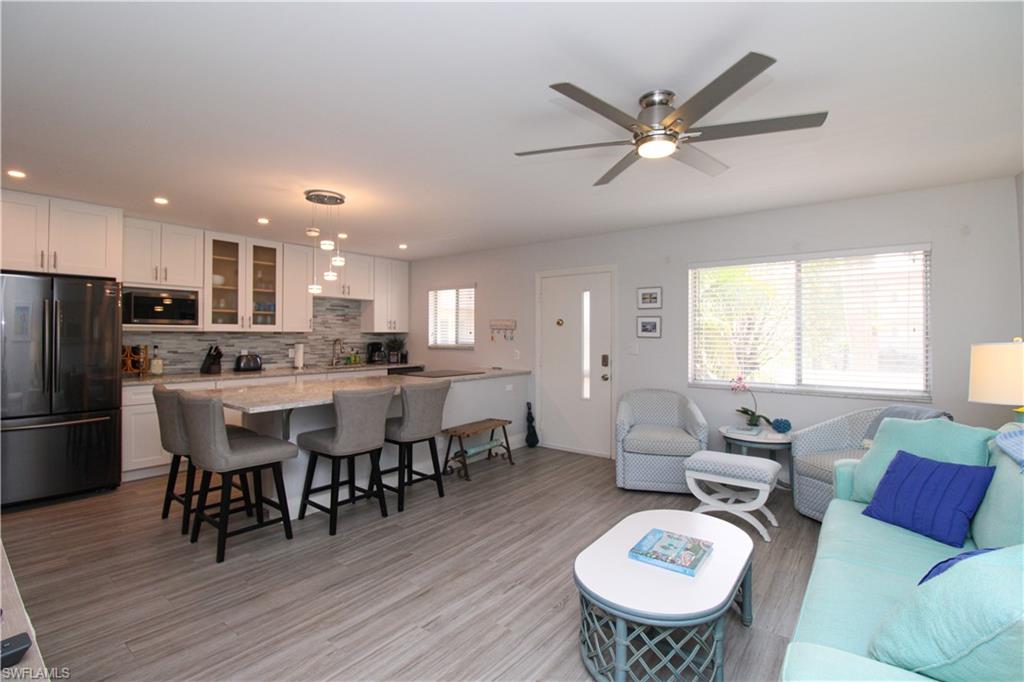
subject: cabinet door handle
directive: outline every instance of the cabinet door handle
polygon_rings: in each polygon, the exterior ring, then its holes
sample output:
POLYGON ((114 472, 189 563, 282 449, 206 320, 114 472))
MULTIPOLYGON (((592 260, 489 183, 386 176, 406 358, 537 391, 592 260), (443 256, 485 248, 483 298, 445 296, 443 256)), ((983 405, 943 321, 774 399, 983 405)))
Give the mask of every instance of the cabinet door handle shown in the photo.
POLYGON ((159 281, 159 266, 154 266, 154 281, 159 281))
POLYGON ((164 281, 166 282, 168 279, 168 267, 166 266, 164 266, 164 281))
POLYGON ((45 252, 44 250, 40 250, 40 268, 45 268, 45 252))
POLYGON ((52 266, 55 271, 57 268, 58 256, 56 251, 55 250, 52 254, 52 258, 53 264, 52 266))

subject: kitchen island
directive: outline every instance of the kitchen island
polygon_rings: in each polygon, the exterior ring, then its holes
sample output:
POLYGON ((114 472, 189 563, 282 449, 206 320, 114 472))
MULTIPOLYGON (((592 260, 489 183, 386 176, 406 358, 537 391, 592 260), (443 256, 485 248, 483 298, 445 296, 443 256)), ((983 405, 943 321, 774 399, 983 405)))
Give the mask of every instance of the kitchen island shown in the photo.
MULTIPOLYGON (((333 392, 337 390, 394 387, 395 394, 388 412, 389 417, 401 416, 400 390, 403 385, 418 384, 449 380, 452 385, 446 401, 442 422, 444 428, 489 417, 510 419, 509 436, 513 449, 523 444, 526 432, 525 411, 529 393, 530 372, 526 370, 485 370, 480 373, 455 376, 445 379, 403 375, 374 376, 353 378, 305 379, 300 376, 292 384, 256 386, 195 391, 196 394, 220 398, 227 410, 237 411, 241 416, 241 423, 259 433, 296 442, 300 433, 335 426, 333 392)), ((298 458, 284 462, 285 487, 292 516, 297 516, 309 453, 301 449, 298 458)), ((429 451, 425 443, 414 448, 414 468, 429 471, 429 451)), ((358 457, 356 461, 356 478, 360 486, 367 486, 369 470, 369 457, 358 457)), ((382 454, 382 468, 394 467, 397 462, 397 447, 387 443, 382 454)), ((327 484, 329 467, 319 467, 314 485, 327 484)), ((442 453, 447 445, 445 437, 438 433, 438 446, 442 453)), ((385 482, 395 483, 396 474, 385 476, 385 482)), ((447 477, 446 481, 456 485, 456 477, 447 477)), ((393 512, 395 504, 393 496, 388 502, 393 512)), ((268 481, 265 490, 274 490, 268 481)))

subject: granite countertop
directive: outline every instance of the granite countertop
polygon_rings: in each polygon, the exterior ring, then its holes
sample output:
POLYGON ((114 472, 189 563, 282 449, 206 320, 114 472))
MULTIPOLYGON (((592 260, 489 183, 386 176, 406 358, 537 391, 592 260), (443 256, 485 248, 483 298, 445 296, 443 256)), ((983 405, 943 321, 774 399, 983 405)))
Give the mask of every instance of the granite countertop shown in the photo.
POLYGON ((255 414, 329 404, 333 403, 333 391, 341 389, 351 389, 356 390, 392 387, 397 395, 403 385, 448 381, 458 383, 525 375, 531 374, 530 370, 487 370, 482 373, 452 377, 447 379, 427 378, 401 374, 382 376, 322 379, 300 380, 293 384, 231 388, 197 391, 195 394, 220 398, 226 408, 238 410, 244 413, 255 414))
POLYGON ((161 375, 147 375, 141 378, 135 375, 122 376, 122 386, 149 385, 161 383, 183 383, 203 381, 223 381, 277 377, 327 374, 422 367, 425 365, 415 363, 403 364, 376 364, 362 363, 355 365, 340 365, 336 367, 324 366, 311 366, 299 369, 287 366, 279 366, 267 367, 260 371, 246 372, 225 371, 220 374, 202 374, 198 372, 168 373, 161 375))

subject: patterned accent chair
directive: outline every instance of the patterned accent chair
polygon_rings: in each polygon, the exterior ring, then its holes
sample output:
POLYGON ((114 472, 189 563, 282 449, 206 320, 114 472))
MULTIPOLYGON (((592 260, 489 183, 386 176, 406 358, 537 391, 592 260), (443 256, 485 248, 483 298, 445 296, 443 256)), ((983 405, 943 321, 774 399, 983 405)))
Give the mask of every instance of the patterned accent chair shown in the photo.
POLYGON ((616 422, 616 482, 619 487, 628 489, 685 493, 689 492, 685 479, 686 461, 689 456, 707 447, 708 425, 699 408, 685 396, 669 390, 644 389, 625 393, 620 400, 616 422))
POLYGON ((871 422, 886 408, 880 407, 856 411, 792 433, 793 480, 792 484, 794 504, 799 513, 821 522, 827 507, 833 496, 833 464, 840 459, 861 459, 867 450, 862 445, 871 422))

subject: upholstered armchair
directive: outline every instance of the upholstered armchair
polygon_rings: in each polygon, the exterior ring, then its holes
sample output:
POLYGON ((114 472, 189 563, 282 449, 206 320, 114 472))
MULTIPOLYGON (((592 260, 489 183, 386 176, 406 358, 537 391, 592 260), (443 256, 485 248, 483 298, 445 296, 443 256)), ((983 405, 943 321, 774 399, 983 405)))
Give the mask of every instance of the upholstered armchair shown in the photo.
POLYGON ((840 459, 861 459, 866 451, 863 443, 868 429, 875 418, 886 408, 879 407, 856 411, 794 432, 792 436, 793 479, 792 486, 794 505, 801 514, 820 521, 833 497, 833 464, 840 459))
POLYGON ((619 487, 629 489, 684 493, 689 492, 685 478, 686 461, 689 456, 707 447, 708 425, 699 408, 685 396, 668 390, 643 389, 625 393, 620 400, 616 422, 616 482, 619 487))

